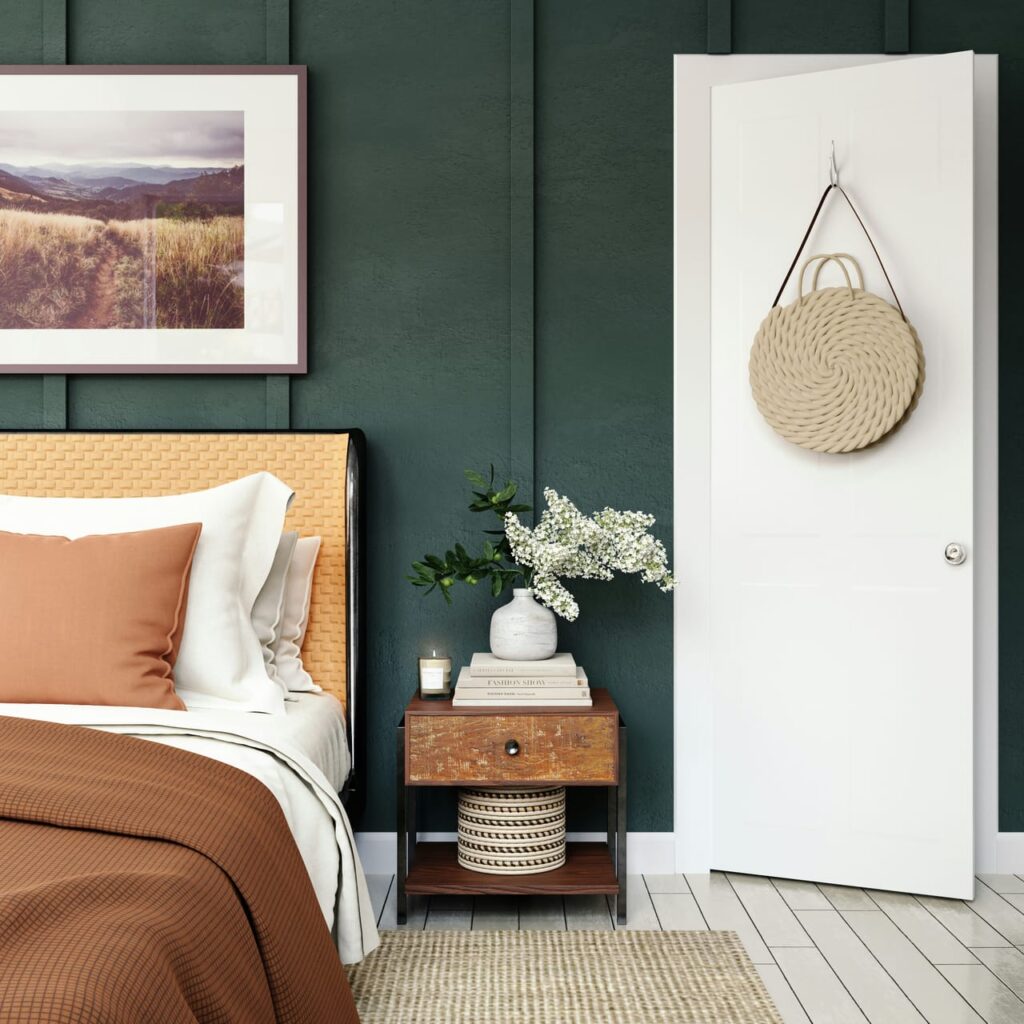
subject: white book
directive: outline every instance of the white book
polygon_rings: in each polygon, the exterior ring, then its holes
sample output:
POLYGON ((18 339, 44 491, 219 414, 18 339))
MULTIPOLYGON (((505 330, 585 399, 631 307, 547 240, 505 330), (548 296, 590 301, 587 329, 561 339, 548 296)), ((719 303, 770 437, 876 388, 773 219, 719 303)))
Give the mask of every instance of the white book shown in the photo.
POLYGON ((498 689, 456 687, 455 695, 462 700, 484 700, 502 702, 528 701, 532 703, 544 704, 588 700, 592 696, 588 687, 579 687, 531 690, 531 689, 510 691, 498 689))
POLYGON ((462 667, 456 684, 466 690, 473 689, 487 690, 502 689, 511 691, 549 689, 560 691, 575 687, 584 688, 589 686, 588 678, 582 666, 577 666, 575 679, 562 675, 536 675, 529 673, 516 676, 476 676, 468 669, 462 667))
POLYGON ((543 700, 515 698, 474 699, 461 697, 457 693, 453 699, 453 707, 527 707, 540 708, 569 707, 592 707, 593 703, 590 697, 579 699, 543 700))
POLYGON ((479 652, 472 655, 470 671, 473 676, 493 677, 504 676, 542 675, 546 677, 575 677, 577 666, 571 653, 558 653, 548 659, 536 661, 518 661, 501 659, 492 654, 479 652))

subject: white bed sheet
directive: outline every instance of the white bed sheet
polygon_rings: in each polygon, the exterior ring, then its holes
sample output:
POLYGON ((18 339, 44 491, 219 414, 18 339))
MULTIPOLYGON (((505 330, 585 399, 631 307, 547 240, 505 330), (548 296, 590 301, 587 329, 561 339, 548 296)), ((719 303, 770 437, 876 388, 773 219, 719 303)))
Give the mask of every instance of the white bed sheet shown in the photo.
POLYGON ((303 694, 298 702, 289 701, 285 716, 210 709, 182 711, 84 705, 0 704, 0 714, 90 727, 146 739, 206 756, 238 768, 263 782, 278 800, 307 869, 319 903, 345 963, 356 963, 379 944, 375 920, 351 828, 336 792, 347 774, 348 752, 344 740, 344 719, 337 729, 337 715, 343 715, 340 704, 327 695, 303 694))
POLYGON ((346 721, 344 709, 340 702, 326 693, 305 692, 289 694, 285 699, 285 716, 274 716, 276 725, 281 727, 281 736, 306 755, 321 771, 336 792, 340 792, 348 776, 351 763, 346 732, 346 721))

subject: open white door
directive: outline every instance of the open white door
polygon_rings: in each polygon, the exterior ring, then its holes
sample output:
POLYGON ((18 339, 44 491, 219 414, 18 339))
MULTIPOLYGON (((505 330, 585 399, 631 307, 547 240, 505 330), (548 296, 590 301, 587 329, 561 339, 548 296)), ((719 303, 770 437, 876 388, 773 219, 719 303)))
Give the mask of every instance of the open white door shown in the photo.
MULTIPOLYGON (((713 697, 712 868, 966 898, 973 894, 972 811, 974 311, 973 53, 883 63, 714 87, 711 106, 710 439, 710 674, 713 697), (833 139, 842 183, 859 206, 926 352, 926 382, 919 406, 902 429, 872 448, 848 455, 817 455, 781 440, 762 419, 750 395, 746 367, 752 339, 791 260, 823 185, 833 139), (967 562, 950 566, 943 555, 950 541, 967 546, 967 562)), ((864 268, 867 289, 892 300, 871 250, 841 198, 833 195, 804 253, 852 251, 864 268)), ((792 281, 782 301, 796 297, 792 281)))

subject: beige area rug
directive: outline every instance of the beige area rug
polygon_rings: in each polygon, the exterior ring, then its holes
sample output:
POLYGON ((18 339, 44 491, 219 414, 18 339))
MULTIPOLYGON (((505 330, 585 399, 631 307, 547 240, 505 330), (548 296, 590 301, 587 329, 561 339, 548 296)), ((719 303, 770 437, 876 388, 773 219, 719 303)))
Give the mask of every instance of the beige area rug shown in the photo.
POLYGON ((692 1024, 781 1024, 781 1020, 738 937, 733 932, 573 931, 384 931, 380 947, 349 973, 362 1024, 692 1024))

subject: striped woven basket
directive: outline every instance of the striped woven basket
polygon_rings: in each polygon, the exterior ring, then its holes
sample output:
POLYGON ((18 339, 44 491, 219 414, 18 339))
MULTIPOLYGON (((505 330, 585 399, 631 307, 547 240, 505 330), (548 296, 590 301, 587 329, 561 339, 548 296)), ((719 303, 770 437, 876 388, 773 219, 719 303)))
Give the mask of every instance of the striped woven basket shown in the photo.
POLYGON ((464 789, 459 791, 458 810, 458 861, 462 867, 482 873, 507 875, 540 873, 556 869, 565 863, 565 787, 540 789, 507 788, 495 789, 464 789))

